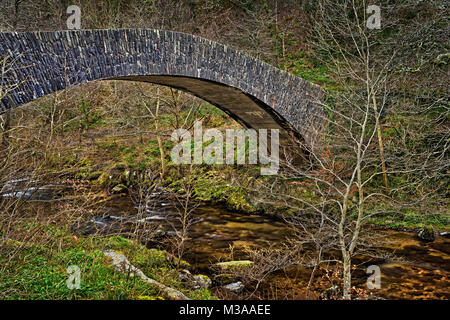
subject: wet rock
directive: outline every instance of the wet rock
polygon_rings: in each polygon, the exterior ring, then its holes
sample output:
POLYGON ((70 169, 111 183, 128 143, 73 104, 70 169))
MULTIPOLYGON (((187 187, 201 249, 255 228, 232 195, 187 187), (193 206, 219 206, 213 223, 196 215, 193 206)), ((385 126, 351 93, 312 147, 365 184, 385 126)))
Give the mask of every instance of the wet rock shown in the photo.
POLYGON ((136 220, 137 223, 143 223, 152 222, 160 220, 164 220, 164 217, 158 216, 154 215, 156 216, 150 216, 139 219, 136 220))
POLYGON ((106 234, 110 232, 112 228, 111 226, 112 220, 107 216, 105 217, 95 217, 88 220, 84 222, 77 222, 72 225, 72 232, 86 236, 99 233, 106 234))
MULTIPOLYGON (((32 186, 26 185, 22 186, 21 183, 29 180, 21 179, 12 180, 5 184, 2 188, 0 192, 0 197, 5 198, 19 199, 28 200, 49 200, 61 197, 65 191, 69 190, 69 186, 58 184, 51 184, 40 186, 32 186)), ((28 181, 32 183, 36 181, 28 181)))
POLYGON ((0 190, 0 192, 1 194, 13 192, 13 191, 18 190, 19 186, 26 186, 26 184, 32 183, 36 182, 34 180, 30 180, 30 178, 26 177, 27 178, 13 179, 11 180, 6 182, 2 187, 0 190))
POLYGON ((239 293, 243 290, 244 286, 242 282, 240 281, 236 281, 238 282, 231 283, 222 287, 234 293, 239 293))
POLYGON ((440 235, 441 236, 446 238, 450 238, 450 232, 441 232, 440 235))
POLYGON ((421 229, 420 229, 417 235, 419 239, 426 241, 433 241, 435 240, 435 236, 434 231, 432 227, 425 227, 421 229))
POLYGON ((175 237, 177 234, 177 232, 172 230, 168 230, 170 231, 165 232, 165 235, 168 237, 175 237))

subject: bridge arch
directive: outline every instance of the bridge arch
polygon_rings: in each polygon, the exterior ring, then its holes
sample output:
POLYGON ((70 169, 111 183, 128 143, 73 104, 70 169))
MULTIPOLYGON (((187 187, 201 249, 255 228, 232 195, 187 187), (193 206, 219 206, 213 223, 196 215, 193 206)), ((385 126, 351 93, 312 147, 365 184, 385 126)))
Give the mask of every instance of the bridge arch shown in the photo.
POLYGON ((144 29, 122 29, 118 30, 88 30, 24 33, 0 32, 0 57, 10 56, 10 60, 14 60, 14 66, 2 76, 2 83, 12 88, 0 102, 0 113, 20 106, 48 94, 87 82, 99 80, 124 80, 141 81, 174 87, 191 93, 207 101, 221 109, 245 126, 256 129, 280 129, 280 138, 287 137, 294 133, 300 135, 308 144, 313 144, 318 138, 317 133, 322 131, 323 113, 320 103, 322 99, 322 91, 320 87, 224 45, 193 35, 178 32, 144 29))

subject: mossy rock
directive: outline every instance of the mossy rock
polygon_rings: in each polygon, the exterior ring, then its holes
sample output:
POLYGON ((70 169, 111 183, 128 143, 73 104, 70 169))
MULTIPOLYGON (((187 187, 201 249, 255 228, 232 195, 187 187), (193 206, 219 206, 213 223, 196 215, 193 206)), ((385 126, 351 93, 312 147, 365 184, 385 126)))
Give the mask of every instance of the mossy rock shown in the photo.
POLYGON ((126 193, 128 192, 128 188, 123 184, 119 184, 115 186, 111 191, 111 193, 116 194, 122 193, 126 193))
POLYGON ((218 267, 223 270, 226 270, 243 268, 251 266, 253 263, 253 261, 247 260, 238 260, 234 261, 222 262, 214 264, 214 266, 218 267))
POLYGON ((105 238, 98 238, 100 239, 94 238, 95 242, 100 242, 104 244, 107 249, 119 249, 117 248, 123 249, 127 248, 128 249, 135 247, 136 245, 132 240, 125 238, 121 236, 111 236, 113 237, 105 238))
POLYGON ((200 288, 208 289, 211 286, 212 282, 210 278, 208 276, 199 274, 201 275, 194 275, 193 278, 195 281, 195 282, 199 289, 200 288))

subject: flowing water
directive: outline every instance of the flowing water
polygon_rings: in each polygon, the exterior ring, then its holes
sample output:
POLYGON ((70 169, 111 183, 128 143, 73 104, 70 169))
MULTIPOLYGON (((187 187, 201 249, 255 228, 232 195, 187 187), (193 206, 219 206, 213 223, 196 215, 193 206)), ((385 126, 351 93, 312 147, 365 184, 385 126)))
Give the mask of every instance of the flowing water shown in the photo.
MULTIPOLYGON (((362 259, 356 260, 359 266, 352 274, 356 287, 365 288, 368 275, 365 271, 369 264, 379 264, 381 271, 381 289, 369 291, 371 295, 388 299, 450 299, 450 239, 438 236, 434 242, 425 242, 418 239, 415 233, 389 230, 372 230, 385 236, 386 242, 381 250, 395 253, 396 261, 385 260, 366 261, 362 259)), ((199 220, 190 228, 185 257, 195 272, 210 275, 210 265, 216 262, 230 260, 230 246, 233 246, 233 260, 246 259, 243 249, 247 246, 266 248, 269 243, 278 244, 289 235, 289 230, 283 222, 266 216, 242 214, 229 211, 223 206, 210 204, 196 208, 192 214, 199 220)), ((109 202, 107 212, 101 217, 96 218, 94 223, 106 225, 112 221, 128 222, 132 221, 143 224, 157 224, 164 227, 168 236, 177 230, 176 215, 177 211, 172 201, 158 200, 157 194, 148 204, 144 216, 135 217, 137 210, 128 197, 117 197, 109 202)), ((310 269, 295 267, 274 274, 266 280, 253 297, 277 299, 295 299, 304 298, 304 289, 309 279, 310 269)), ((322 288, 314 288, 318 291, 325 289, 330 283, 324 283, 322 288)), ((230 298, 238 298, 233 294, 230 298)))

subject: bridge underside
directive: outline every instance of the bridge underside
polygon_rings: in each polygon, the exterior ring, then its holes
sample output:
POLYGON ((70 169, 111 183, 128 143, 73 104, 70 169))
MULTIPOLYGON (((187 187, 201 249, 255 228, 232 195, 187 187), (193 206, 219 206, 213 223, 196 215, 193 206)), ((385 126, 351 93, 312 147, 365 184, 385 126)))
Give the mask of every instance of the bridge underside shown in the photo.
POLYGON ((185 91, 194 95, 206 101, 219 108, 246 128, 261 129, 276 129, 280 130, 280 140, 287 141, 296 130, 291 126, 270 107, 239 90, 222 84, 202 79, 179 76, 167 76, 134 76, 115 78, 111 80, 124 80, 146 82, 167 86, 185 91))

